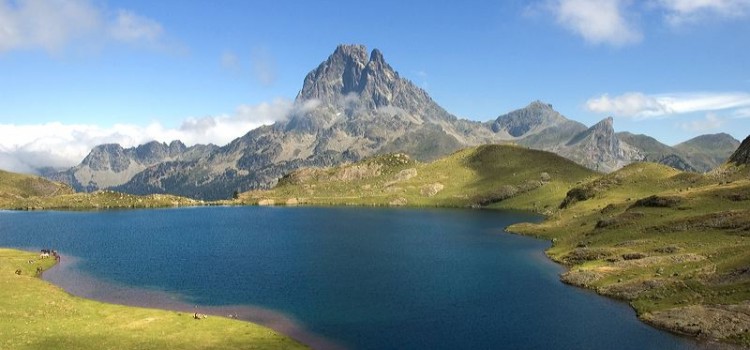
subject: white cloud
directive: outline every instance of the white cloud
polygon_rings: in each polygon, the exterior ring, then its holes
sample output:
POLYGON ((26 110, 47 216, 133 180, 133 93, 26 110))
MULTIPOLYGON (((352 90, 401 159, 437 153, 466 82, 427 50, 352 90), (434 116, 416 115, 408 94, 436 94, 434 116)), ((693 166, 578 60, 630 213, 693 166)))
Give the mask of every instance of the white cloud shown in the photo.
POLYGON ((525 8, 526 17, 533 17, 540 13, 548 12, 554 16, 558 24, 593 44, 604 44, 619 47, 640 42, 644 35, 636 19, 652 16, 673 27, 700 22, 705 20, 718 19, 722 20, 747 18, 750 14, 750 0, 651 0, 645 1, 623 0, 540 0, 525 8))
POLYGON ((730 18, 738 18, 747 16, 750 12, 750 0, 658 0, 659 5, 666 11, 664 17, 668 24, 675 25, 680 25, 686 23, 694 22, 711 17, 730 18))
POLYGON ((0 0, 0 52, 27 49, 40 49, 57 53, 70 44, 83 39, 93 39, 131 43, 155 43, 163 36, 163 29, 159 23, 130 11, 121 9, 117 11, 115 16, 110 16, 106 8, 95 6, 90 0, 0 0))
POLYGON ((110 33, 113 38, 124 42, 135 43, 141 42, 152 43, 156 43, 163 35, 163 28, 159 23, 151 19, 138 15, 131 11, 121 9, 118 12, 115 20, 110 25, 110 33))
POLYGON ((308 101, 302 105, 296 105, 289 100, 279 99, 272 102, 253 105, 242 105, 232 114, 187 119, 177 128, 166 127, 157 121, 147 125, 119 124, 108 127, 86 124, 71 124, 53 123, 26 125, 10 124, 0 124, 0 169, 23 172, 33 172, 38 168, 47 166, 62 168, 76 165, 87 155, 94 146, 106 143, 118 143, 125 147, 131 147, 151 141, 168 142, 178 139, 188 145, 213 143, 219 145, 223 145, 255 128, 287 118, 290 113, 307 111, 317 106, 317 101, 308 101))
POLYGON ((714 113, 708 113, 704 119, 689 121, 691 122, 680 123, 679 125, 682 129, 695 132, 704 132, 720 128, 721 126, 725 124, 726 120, 720 117, 714 113))
POLYGON ((588 42, 595 44, 606 44, 614 46, 620 46, 640 42, 643 36, 626 14, 625 10, 630 2, 621 0, 555 0, 547 5, 555 15, 558 23, 569 30, 581 36, 588 42))
POLYGON ((638 92, 631 92, 619 96, 611 97, 607 94, 589 99, 586 103, 586 107, 589 111, 636 119, 644 119, 667 116, 676 114, 750 108, 750 93, 738 92, 716 93, 688 93, 648 95, 638 92))

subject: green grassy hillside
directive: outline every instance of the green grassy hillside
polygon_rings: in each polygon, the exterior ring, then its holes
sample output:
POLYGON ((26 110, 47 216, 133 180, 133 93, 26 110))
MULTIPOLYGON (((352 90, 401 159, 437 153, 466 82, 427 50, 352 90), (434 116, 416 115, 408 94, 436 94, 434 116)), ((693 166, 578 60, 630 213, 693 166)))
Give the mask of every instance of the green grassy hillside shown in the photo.
POLYGON ((282 178, 274 189, 266 191, 252 191, 241 194, 238 202, 248 204, 373 205, 391 205, 460 207, 485 206, 533 210, 539 212, 552 212, 568 190, 583 180, 595 178, 597 174, 555 154, 507 145, 487 145, 458 151, 451 155, 428 164, 420 163, 400 154, 390 154, 367 159, 357 163, 329 169, 302 169, 282 178))
POLYGON ((158 194, 139 196, 104 190, 90 193, 77 193, 65 194, 47 197, 32 197, 20 199, 16 199, 4 202, 0 201, 0 208, 18 210, 42 210, 47 209, 70 210, 115 209, 138 208, 148 208, 169 207, 202 205, 204 202, 178 196, 158 194))
POLYGON ((61 183, 53 182, 40 177, 29 175, 13 173, 0 170, 0 201, 26 198, 33 197, 47 197, 65 194, 70 194, 74 192, 70 187, 61 183))
POLYGON ((129 307, 102 303, 75 297, 37 277, 37 268, 48 269, 54 264, 54 259, 37 260, 37 254, 7 249, 0 249, 0 339, 0 348, 7 349, 210 349, 300 349, 304 346, 270 329, 250 323, 221 317, 210 317, 195 321, 192 314, 152 309, 129 307), (21 271, 20 275, 16 274, 17 269, 21 271))
POLYGON ((72 188, 67 185, 31 175, 13 173, 0 170, 0 209, 30 210, 49 209, 70 209, 75 210, 121 208, 138 208, 184 206, 199 205, 201 202, 186 198, 170 195, 159 195, 137 196, 109 191, 99 191, 92 193, 75 193, 72 188))
POLYGON ((707 175, 680 172, 662 165, 642 163, 632 165, 574 188, 560 204, 561 209, 541 224, 517 224, 508 228, 513 232, 551 239, 554 243, 547 253, 551 258, 571 268, 561 278, 567 283, 593 289, 605 295, 628 300, 642 319, 652 324, 680 333, 750 345, 750 222, 750 171, 743 167, 725 166, 707 175))

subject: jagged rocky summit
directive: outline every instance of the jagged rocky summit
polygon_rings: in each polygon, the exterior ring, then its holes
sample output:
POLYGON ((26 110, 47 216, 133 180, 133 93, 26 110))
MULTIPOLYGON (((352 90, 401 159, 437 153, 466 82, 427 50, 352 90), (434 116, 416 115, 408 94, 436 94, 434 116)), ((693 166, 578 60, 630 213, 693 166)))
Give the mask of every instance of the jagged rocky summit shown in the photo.
POLYGON ((438 105, 425 91, 403 77, 387 63, 382 53, 376 49, 369 52, 363 45, 340 45, 328 58, 306 76, 302 88, 295 99, 295 107, 286 120, 252 130, 224 146, 195 146, 188 148, 180 144, 151 143, 131 149, 123 149, 116 145, 98 145, 80 165, 51 177, 72 184, 76 189, 89 191, 106 188, 137 194, 168 193, 203 199, 229 198, 233 192, 272 187, 281 176, 302 167, 326 167, 359 160, 376 154, 402 152, 418 160, 427 161, 449 154, 461 148, 481 144, 511 142, 532 148, 553 151, 590 168, 605 172, 614 170, 630 162, 646 159, 649 154, 616 135, 610 117, 590 128, 566 118, 544 102, 536 101, 521 109, 499 116, 496 120, 482 123, 457 118, 438 105))

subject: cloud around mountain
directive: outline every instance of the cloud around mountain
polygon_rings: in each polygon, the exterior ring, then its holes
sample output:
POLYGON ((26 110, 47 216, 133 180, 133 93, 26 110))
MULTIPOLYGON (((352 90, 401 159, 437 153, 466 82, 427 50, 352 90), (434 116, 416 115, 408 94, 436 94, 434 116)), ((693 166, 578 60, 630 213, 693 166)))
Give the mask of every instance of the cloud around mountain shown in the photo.
POLYGON ((109 143, 117 143, 125 147, 132 147, 151 141, 168 142, 174 140, 180 140, 188 145, 213 143, 211 144, 222 145, 262 125, 270 125, 277 121, 286 119, 293 110, 314 108, 316 101, 309 101, 302 105, 295 105, 291 100, 277 99, 273 101, 254 105, 240 105, 234 113, 186 119, 177 127, 169 127, 155 121, 147 125, 118 124, 107 127, 88 124, 66 124, 55 122, 40 124, 0 124, 0 169, 18 172, 35 173, 42 167, 66 168, 76 165, 87 155, 94 146, 109 143))

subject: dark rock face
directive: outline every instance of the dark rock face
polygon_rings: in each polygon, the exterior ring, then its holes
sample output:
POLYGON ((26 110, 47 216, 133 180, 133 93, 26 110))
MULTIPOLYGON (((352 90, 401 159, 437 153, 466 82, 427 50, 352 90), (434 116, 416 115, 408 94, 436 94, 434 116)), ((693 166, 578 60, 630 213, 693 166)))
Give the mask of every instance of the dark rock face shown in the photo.
POLYGON ((733 153, 729 159, 729 162, 739 165, 745 165, 750 164, 750 135, 744 139, 737 150, 733 153))

